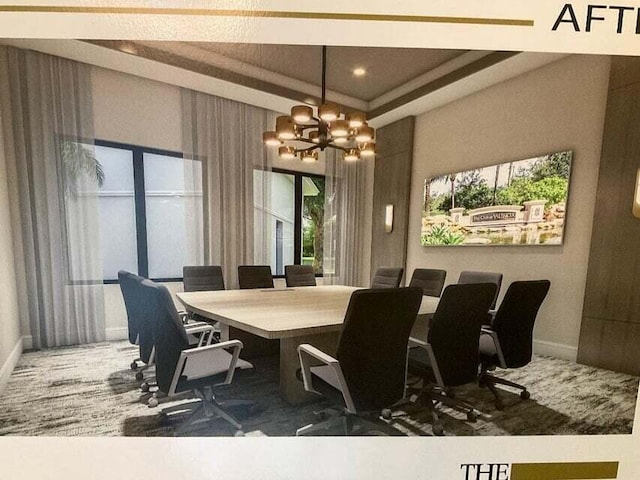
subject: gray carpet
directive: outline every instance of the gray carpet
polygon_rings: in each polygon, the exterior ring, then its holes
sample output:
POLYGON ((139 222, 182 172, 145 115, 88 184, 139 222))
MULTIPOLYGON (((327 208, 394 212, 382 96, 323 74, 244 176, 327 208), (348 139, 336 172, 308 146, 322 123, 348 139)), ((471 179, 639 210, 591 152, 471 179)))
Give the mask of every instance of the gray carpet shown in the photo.
MULTIPOLYGON (((142 394, 128 365, 138 350, 124 341, 24 353, 0 398, 0 435, 95 436, 170 436, 186 416, 173 417, 165 426, 159 422, 157 414, 162 406, 174 405, 176 401, 162 403, 155 409, 145 405, 149 394, 142 394)), ((532 400, 521 401, 516 393, 505 392, 503 397, 508 406, 503 412, 495 410, 491 393, 476 386, 468 386, 457 391, 458 396, 471 402, 482 414, 476 423, 468 423, 464 414, 444 408, 442 418, 447 435, 470 435, 629 434, 632 429, 638 386, 638 377, 602 370, 548 357, 536 357, 528 367, 517 370, 497 373, 506 378, 527 385, 532 395, 532 400)), ((291 407, 278 396, 278 359, 272 357, 254 360, 255 371, 238 375, 233 385, 219 389, 219 398, 255 400, 261 407, 260 411, 242 420, 244 432, 250 436, 283 436, 295 434, 295 429, 315 421, 314 412, 329 406, 324 400, 301 406, 291 407)), ((407 414, 398 410, 393 421, 394 427, 408 435, 432 435, 430 417, 426 410, 407 414)), ((221 420, 214 420, 191 433, 199 436, 234 435, 234 429, 221 420)))

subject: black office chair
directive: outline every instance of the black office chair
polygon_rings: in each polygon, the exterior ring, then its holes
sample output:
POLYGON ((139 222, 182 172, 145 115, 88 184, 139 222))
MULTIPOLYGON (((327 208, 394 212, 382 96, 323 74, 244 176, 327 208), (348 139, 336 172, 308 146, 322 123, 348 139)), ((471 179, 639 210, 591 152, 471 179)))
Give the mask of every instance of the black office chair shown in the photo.
POLYGON ((128 329, 128 338, 131 344, 137 344, 139 347, 139 357, 134 360, 130 365, 131 370, 137 370, 135 378, 139 381, 144 379, 143 371, 153 366, 154 355, 153 348, 153 337, 150 324, 146 320, 144 309, 145 308, 140 285, 144 278, 129 272, 122 270, 118 272, 118 279, 124 302, 127 315, 128 329), (142 366, 138 366, 138 362, 143 362, 142 366))
POLYGON ((458 284, 491 283, 496 284, 496 289, 495 296, 491 305, 490 310, 494 310, 496 307, 497 298, 498 298, 501 286, 503 275, 502 273, 492 272, 468 271, 461 271, 458 281, 458 284))
POLYGON ((537 281, 520 281, 514 282, 510 285, 496 314, 491 327, 483 327, 480 342, 480 355, 482 366, 482 371, 479 380, 480 385, 488 387, 495 397, 495 407, 500 410, 505 407, 497 389, 496 384, 504 385, 521 390, 520 397, 525 400, 530 398, 530 394, 525 386, 492 375, 487 372, 498 367, 505 369, 522 367, 528 364, 531 360, 533 352, 533 329, 537 314, 550 288, 550 283, 547 279, 537 281))
POLYGON ((376 271, 371 284, 371 289, 390 288, 398 288, 402 278, 404 270, 403 268, 387 267, 379 267, 376 271))
POLYGON ((473 406, 455 397, 454 388, 463 385, 477 382, 479 368, 478 348, 481 328, 492 300, 495 294, 496 287, 493 283, 475 284, 449 285, 444 291, 431 321, 426 341, 412 337, 408 364, 410 373, 423 378, 423 385, 418 394, 419 404, 423 404, 430 410, 433 420, 433 434, 443 435, 444 429, 436 410, 436 404, 440 402, 453 408, 460 409, 466 413, 468 421, 476 421, 477 415, 473 406))
MULTIPOLYGON (((213 344, 201 341, 196 347, 190 347, 187 332, 180 318, 167 288, 146 279, 142 284, 143 294, 148 314, 155 319, 153 323, 153 333, 156 352, 156 377, 159 390, 170 398, 186 393, 193 392, 201 401, 186 405, 182 404, 164 409, 160 414, 162 420, 167 422, 169 413, 183 411, 189 407, 195 407, 190 418, 177 429, 176 434, 182 433, 194 425, 218 417, 222 418, 239 430, 243 428, 235 417, 224 409, 236 408, 249 409, 253 406, 253 402, 241 401, 217 402, 214 393, 214 387, 231 384, 236 369, 251 368, 251 364, 238 359, 243 344, 237 339, 213 344)), ((204 325, 199 328, 204 337, 211 338, 212 326, 204 325)), ((149 400, 149 406, 158 405, 158 395, 156 391, 149 400)))
POLYGON ((421 303, 422 291, 418 288, 409 288, 374 290, 357 290, 352 295, 345 316, 335 358, 308 344, 302 344, 298 348, 301 365, 301 375, 305 390, 323 395, 341 408, 340 413, 319 424, 309 425, 298 430, 296 435, 310 435, 328 432, 332 427, 342 425, 344 434, 372 431, 386 431, 393 434, 401 433, 377 419, 382 413, 390 419, 390 411, 386 411, 405 396, 407 347, 411 330, 421 303), (382 329, 386 330, 385 336, 379 335, 382 329), (315 366, 319 362, 323 365, 315 366))
POLYGON ((183 266, 183 284, 185 292, 202 291, 216 291, 225 289, 223 274, 221 266, 183 266))
POLYGON ((242 265, 238 267, 238 273, 239 289, 245 289, 274 288, 274 284, 270 266, 254 266, 242 265))
POLYGON ((316 286, 316 280, 313 266, 309 265, 285 265, 285 272, 286 286, 289 287, 316 286))
POLYGON ((433 269, 415 269, 410 281, 409 286, 414 286, 422 288, 424 296, 425 295, 436 297, 440 297, 445 281, 447 272, 445 270, 433 269))
MULTIPOLYGON (((225 290, 224 278, 221 266, 183 266, 183 287, 185 292, 204 291, 214 291, 225 290)), ((197 322, 201 322, 210 323, 216 325, 217 323, 212 320, 193 312, 188 312, 188 319, 197 322)), ((216 329, 215 337, 215 341, 219 341, 220 335, 218 329, 216 329)))

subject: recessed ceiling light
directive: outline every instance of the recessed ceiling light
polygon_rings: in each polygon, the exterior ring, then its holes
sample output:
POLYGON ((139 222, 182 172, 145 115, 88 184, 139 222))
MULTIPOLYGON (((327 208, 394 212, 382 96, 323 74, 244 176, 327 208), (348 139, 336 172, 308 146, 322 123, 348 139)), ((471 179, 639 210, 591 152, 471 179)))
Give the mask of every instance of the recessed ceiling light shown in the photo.
POLYGON ((365 69, 361 67, 358 67, 353 70, 353 75, 359 77, 361 77, 365 75, 366 74, 366 70, 365 69))

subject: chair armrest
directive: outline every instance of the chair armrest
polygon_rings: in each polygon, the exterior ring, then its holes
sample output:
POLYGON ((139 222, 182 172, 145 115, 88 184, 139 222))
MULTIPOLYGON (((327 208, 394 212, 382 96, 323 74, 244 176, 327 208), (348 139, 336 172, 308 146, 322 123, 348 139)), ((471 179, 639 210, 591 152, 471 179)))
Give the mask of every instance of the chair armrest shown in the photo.
POLYGON ((353 414, 357 412, 345 378, 338 360, 313 346, 309 344, 302 344, 297 347, 302 373, 304 387, 306 391, 319 394, 313 387, 311 372, 311 366, 308 359, 313 358, 332 368, 337 378, 339 388, 344 400, 347 411, 353 414))
POLYGON ((243 347, 241 340, 231 340, 205 346, 200 346, 188 349, 182 351, 175 371, 170 390, 171 394, 174 392, 180 377, 188 366, 200 370, 202 373, 192 378, 200 378, 217 373, 212 367, 220 367, 212 361, 212 353, 222 349, 224 351, 231 350, 230 358, 225 379, 220 385, 226 385, 232 382, 238 361, 240 352, 243 347))
POLYGON ((409 340, 409 347, 414 346, 425 347, 429 344, 427 342, 414 337, 410 337, 409 340))
POLYGON ((203 322, 199 322, 201 323, 190 325, 185 325, 185 329, 186 333, 192 335, 201 334, 198 343, 197 347, 201 347, 204 345, 210 345, 213 340, 214 327, 211 325, 203 322))
POLYGON ((444 384, 437 360, 431 344, 428 342, 414 337, 410 337, 408 347, 417 347, 422 348, 426 350, 429 357, 431 369, 433 370, 434 375, 436 382, 440 387, 444 388, 444 384))
POLYGON ((327 365, 338 364, 340 362, 336 359, 315 347, 309 344, 302 344, 298 346, 298 352, 303 352, 322 362, 327 365))
POLYGON ((486 327, 482 327, 481 334, 490 336, 492 338, 496 352, 497 353, 501 369, 502 368, 507 368, 506 362, 500 343, 497 332, 496 332, 490 328, 486 327))
POLYGON ((205 331, 213 330, 214 329, 213 325, 203 322, 198 322, 200 323, 188 324, 190 325, 185 325, 185 330, 189 333, 199 333, 205 331))

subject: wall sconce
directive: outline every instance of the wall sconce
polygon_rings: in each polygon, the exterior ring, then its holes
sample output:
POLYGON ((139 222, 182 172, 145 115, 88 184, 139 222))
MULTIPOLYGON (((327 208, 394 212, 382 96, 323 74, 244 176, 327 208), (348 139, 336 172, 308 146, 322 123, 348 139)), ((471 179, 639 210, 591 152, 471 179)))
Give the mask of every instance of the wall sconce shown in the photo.
POLYGON ((391 233, 393 229, 393 218, 394 208, 393 204, 388 204, 385 208, 385 232, 387 233, 391 233))
POLYGON ((634 216, 638 218, 640 218, 640 169, 638 169, 637 174, 636 181, 634 198, 632 211, 634 216))

